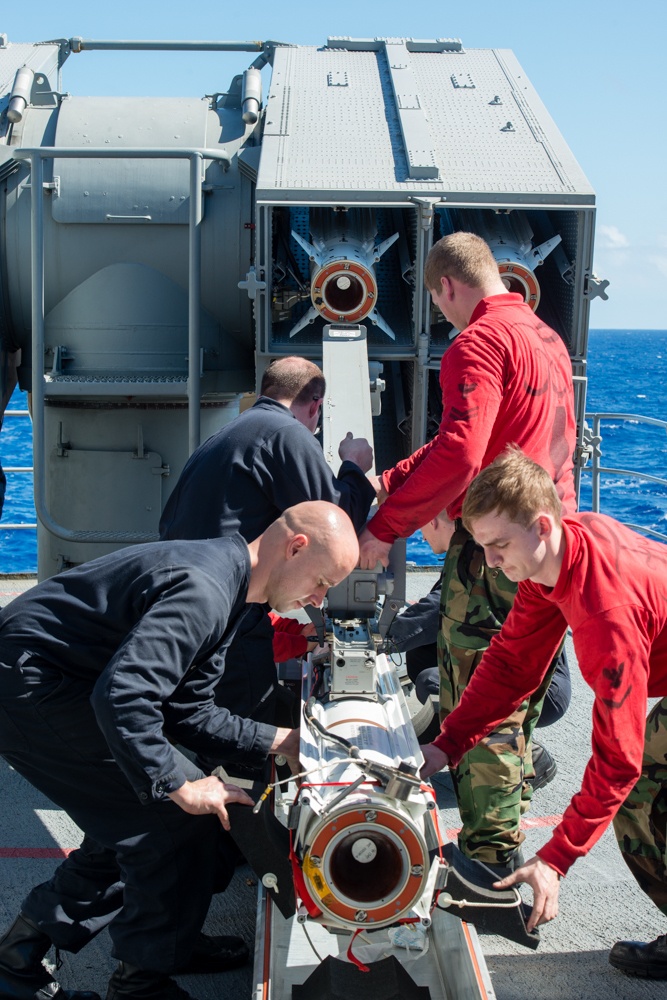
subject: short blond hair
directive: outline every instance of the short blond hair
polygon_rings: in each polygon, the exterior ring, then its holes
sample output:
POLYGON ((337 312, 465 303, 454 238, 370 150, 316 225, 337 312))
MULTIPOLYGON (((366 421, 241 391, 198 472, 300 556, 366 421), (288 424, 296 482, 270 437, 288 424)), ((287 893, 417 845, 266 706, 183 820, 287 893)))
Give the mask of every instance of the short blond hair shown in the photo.
POLYGON ((457 232, 444 237, 434 244, 427 257, 424 273, 424 284, 428 291, 440 291, 441 277, 451 277, 472 288, 481 288, 491 280, 498 278, 498 266, 486 241, 474 233, 466 232, 457 232))
POLYGON ((472 523, 488 513, 506 514, 509 520, 528 529, 542 511, 553 515, 557 524, 561 524, 561 503, 554 484, 547 471, 527 456, 516 445, 510 445, 504 452, 478 474, 469 486, 462 507, 462 518, 465 528, 473 534, 472 523))

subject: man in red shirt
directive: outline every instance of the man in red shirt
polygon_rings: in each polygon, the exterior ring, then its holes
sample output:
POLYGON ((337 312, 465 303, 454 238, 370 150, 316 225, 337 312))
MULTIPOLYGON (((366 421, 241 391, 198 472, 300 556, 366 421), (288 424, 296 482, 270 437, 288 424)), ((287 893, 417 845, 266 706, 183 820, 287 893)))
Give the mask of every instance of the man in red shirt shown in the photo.
MULTIPOLYGON (((559 335, 539 319, 519 295, 508 293, 487 243, 475 234, 458 232, 439 241, 428 254, 424 280, 434 303, 459 332, 443 356, 440 375, 444 411, 438 434, 429 443, 380 477, 385 501, 360 536, 361 568, 386 563, 390 546, 397 537, 406 537, 444 511, 457 526, 447 552, 443 578, 439 648, 441 719, 454 709, 485 648, 508 614, 517 587, 501 573, 485 568, 482 551, 460 524, 462 502, 472 478, 514 441, 549 471, 567 514, 576 511, 573 466, 576 435, 570 357, 559 335)), ((520 818, 528 807, 531 791, 525 778, 532 776, 530 743, 548 682, 515 712, 502 731, 480 744, 452 775, 462 821, 459 846, 464 853, 505 873, 517 865, 521 841, 520 818)))
MULTIPOLYGON (((516 449, 509 449, 474 479, 463 505, 463 521, 483 548, 487 564, 519 584, 515 602, 499 636, 492 641, 456 710, 444 722, 440 735, 424 749, 426 777, 448 763, 453 764, 541 683, 565 628, 569 624, 583 677, 594 691, 592 754, 581 785, 548 842, 531 860, 495 885, 500 889, 525 881, 533 888, 534 902, 528 930, 557 916, 559 880, 576 860, 588 852, 612 821, 622 855, 640 886, 667 917, 667 546, 647 539, 603 515, 588 513, 561 518, 560 501, 547 472, 516 449), (661 698, 646 718, 648 696, 661 698)), ((626 941, 615 943, 608 960, 626 973, 667 979, 667 934, 648 944, 626 941)))

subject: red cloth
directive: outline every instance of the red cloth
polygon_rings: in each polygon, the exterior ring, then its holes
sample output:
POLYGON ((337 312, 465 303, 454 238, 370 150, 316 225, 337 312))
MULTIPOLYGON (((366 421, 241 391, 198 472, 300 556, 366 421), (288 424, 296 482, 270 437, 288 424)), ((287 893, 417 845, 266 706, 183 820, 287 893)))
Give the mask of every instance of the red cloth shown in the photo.
POLYGON ((389 496, 367 526, 377 538, 388 543, 411 534, 446 508, 451 519, 460 516, 463 497, 472 479, 511 443, 519 445, 526 454, 550 472, 563 502, 565 514, 577 510, 572 469, 576 439, 571 362, 562 339, 539 319, 518 294, 510 293, 484 298, 474 310, 469 326, 457 336, 442 358, 440 377, 444 412, 437 436, 414 454, 383 474, 382 481, 389 496))
POLYGON ((274 612, 269 612, 269 617, 273 626, 273 658, 279 664, 294 657, 302 656, 307 650, 308 646, 308 640, 302 633, 305 624, 293 618, 282 617, 274 612))
POLYGON ((557 585, 551 589, 530 581, 520 582, 515 602, 499 635, 494 638, 473 676, 457 708, 447 718, 435 743, 456 764, 464 753, 509 716, 526 695, 538 688, 567 624, 572 628, 574 645, 582 675, 594 692, 592 756, 585 770, 581 790, 576 793, 548 843, 537 854, 562 875, 577 858, 586 854, 606 829, 641 773, 648 697, 664 697, 667 693, 667 545, 646 539, 608 517, 587 513, 563 519, 566 547, 557 585))

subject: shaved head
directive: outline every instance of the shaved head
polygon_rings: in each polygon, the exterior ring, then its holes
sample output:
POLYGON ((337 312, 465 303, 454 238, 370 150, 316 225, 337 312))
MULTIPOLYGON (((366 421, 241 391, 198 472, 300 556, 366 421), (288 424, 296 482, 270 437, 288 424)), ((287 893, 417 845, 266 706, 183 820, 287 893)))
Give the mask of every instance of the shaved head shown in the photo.
POLYGON ((324 501, 308 501, 287 509, 263 534, 250 545, 251 561, 256 551, 256 559, 252 572, 248 600, 267 602, 277 611, 284 611, 309 605, 320 606, 328 589, 343 581, 356 566, 359 558, 359 548, 355 529, 348 515, 334 504, 324 501), (260 590, 262 597, 250 596, 260 590))
POLYGON ((288 529, 296 533, 305 533, 310 537, 312 545, 317 547, 323 558, 338 562, 343 569, 350 564, 345 576, 356 566, 359 554, 358 542, 354 527, 347 514, 334 504, 326 501, 313 501, 302 503, 287 509, 282 516, 288 529))

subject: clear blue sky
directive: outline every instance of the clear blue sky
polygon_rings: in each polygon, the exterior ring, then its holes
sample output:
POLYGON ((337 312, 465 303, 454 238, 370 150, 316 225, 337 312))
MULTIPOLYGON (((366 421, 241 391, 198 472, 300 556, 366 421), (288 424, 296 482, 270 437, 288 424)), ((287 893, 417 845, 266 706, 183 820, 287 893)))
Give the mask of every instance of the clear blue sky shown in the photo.
MULTIPOLYGON (((667 83, 665 76, 666 0, 529 0, 513 5, 492 0, 423 0, 418 4, 391 0, 340 0, 335 4, 269 0, 204 5, 163 0, 113 0, 104 4, 89 0, 72 0, 10 4, 4 0, 0 28, 13 41, 36 41, 77 35, 88 38, 275 39, 294 43, 323 45, 328 35, 430 38, 460 37, 466 47, 512 48, 596 190, 598 204, 595 268, 599 276, 610 279, 609 302, 593 302, 591 326, 601 328, 667 328, 664 287, 667 283, 667 83)), ((70 57, 63 70, 63 88, 74 94, 198 96, 227 88, 232 76, 252 60, 249 54, 138 54, 90 52, 70 57)))

